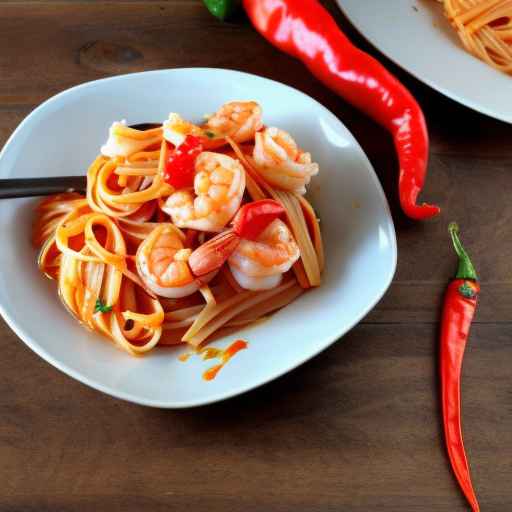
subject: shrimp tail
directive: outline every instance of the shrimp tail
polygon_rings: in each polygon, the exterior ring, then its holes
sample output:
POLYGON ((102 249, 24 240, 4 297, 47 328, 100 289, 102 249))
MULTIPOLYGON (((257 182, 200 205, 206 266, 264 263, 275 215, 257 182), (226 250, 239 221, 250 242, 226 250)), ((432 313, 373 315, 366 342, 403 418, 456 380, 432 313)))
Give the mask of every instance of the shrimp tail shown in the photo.
POLYGON ((219 269, 236 249, 241 241, 240 237, 231 230, 227 230, 211 239, 193 251, 189 258, 188 263, 191 270, 195 277, 199 277, 219 269))

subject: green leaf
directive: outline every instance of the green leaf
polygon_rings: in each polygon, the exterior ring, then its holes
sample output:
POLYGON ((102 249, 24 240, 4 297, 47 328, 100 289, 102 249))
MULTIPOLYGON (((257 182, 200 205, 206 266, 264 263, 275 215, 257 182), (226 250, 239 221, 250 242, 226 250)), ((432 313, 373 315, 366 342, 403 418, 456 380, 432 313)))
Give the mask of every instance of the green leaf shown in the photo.
POLYGON ((215 137, 215 134, 213 132, 209 131, 205 131, 205 135, 209 138, 211 139, 215 137))
POLYGON ((459 292, 463 297, 471 299, 475 297, 476 293, 473 287, 466 281, 458 288, 459 292))
POLYGON ((99 298, 96 300, 95 307, 95 313, 99 312, 103 313, 107 313, 111 311, 112 311, 112 305, 109 306, 105 305, 99 298))
POLYGON ((205 4, 212 14, 221 20, 224 20, 233 14, 238 7, 240 0, 203 0, 205 4))

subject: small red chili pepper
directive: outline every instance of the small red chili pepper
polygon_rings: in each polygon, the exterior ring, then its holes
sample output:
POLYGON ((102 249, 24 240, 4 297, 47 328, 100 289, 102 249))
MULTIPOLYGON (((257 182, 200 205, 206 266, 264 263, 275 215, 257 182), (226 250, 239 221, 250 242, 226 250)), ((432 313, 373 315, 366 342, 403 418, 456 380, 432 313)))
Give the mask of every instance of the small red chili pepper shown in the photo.
POLYGON ((271 222, 285 213, 285 210, 278 201, 267 199, 261 200, 249 203, 241 207, 234 219, 233 224, 233 231, 242 238, 249 240, 256 240, 263 231, 271 222))
POLYGON ((429 142, 425 120, 421 109, 407 89, 374 58, 355 47, 341 31, 328 13, 317 0, 244 0, 243 5, 255 28, 270 42, 283 51, 301 60, 319 80, 354 106, 360 109, 385 128, 392 134, 400 165, 399 180, 399 196, 403 211, 412 219, 425 219, 438 214, 440 209, 436 206, 426 204, 416 205, 417 198, 423 187, 427 169, 429 142))
POLYGON ((195 160, 202 150, 202 146, 200 138, 192 135, 187 135, 183 143, 178 147, 169 153, 168 159, 165 164, 164 175, 164 180, 177 189, 193 186, 195 171, 195 160))
POLYGON ((471 481, 469 467, 463 443, 461 422, 460 385, 462 362, 471 324, 477 304, 477 300, 480 289, 477 279, 477 274, 458 236, 458 226, 454 223, 450 223, 449 229, 459 261, 456 277, 452 280, 447 289, 445 296, 441 328, 440 365, 441 395, 444 429, 447 452, 455 475, 464 494, 475 512, 480 510, 471 481))

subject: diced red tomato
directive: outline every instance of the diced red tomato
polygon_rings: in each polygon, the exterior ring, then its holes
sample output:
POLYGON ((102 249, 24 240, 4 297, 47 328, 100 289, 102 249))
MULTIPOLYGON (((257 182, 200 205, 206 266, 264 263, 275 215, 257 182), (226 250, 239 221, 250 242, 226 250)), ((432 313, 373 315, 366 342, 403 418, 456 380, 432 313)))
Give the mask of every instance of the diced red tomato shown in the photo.
POLYGON ((165 164, 164 175, 164 180, 177 189, 193 186, 195 170, 195 161, 197 157, 203 150, 200 138, 192 135, 187 135, 184 142, 174 150, 170 151, 168 158, 165 164))

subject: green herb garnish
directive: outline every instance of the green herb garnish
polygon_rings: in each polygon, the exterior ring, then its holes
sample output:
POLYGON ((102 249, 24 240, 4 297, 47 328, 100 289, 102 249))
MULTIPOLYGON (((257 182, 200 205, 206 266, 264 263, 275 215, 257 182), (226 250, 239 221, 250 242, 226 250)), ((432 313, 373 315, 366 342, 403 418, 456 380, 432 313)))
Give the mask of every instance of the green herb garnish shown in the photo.
POLYGON ((205 135, 209 138, 211 139, 215 137, 215 133, 214 133, 210 131, 205 131, 205 135))
POLYGON ((95 306, 95 313, 99 312, 103 313, 107 313, 111 311, 112 309, 112 305, 108 306, 101 301, 102 300, 98 298, 96 301, 95 306))

